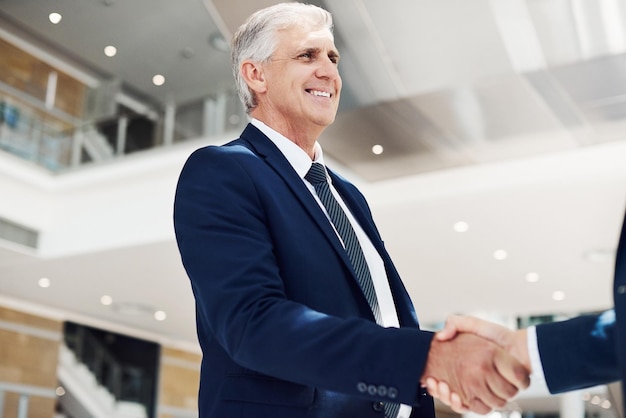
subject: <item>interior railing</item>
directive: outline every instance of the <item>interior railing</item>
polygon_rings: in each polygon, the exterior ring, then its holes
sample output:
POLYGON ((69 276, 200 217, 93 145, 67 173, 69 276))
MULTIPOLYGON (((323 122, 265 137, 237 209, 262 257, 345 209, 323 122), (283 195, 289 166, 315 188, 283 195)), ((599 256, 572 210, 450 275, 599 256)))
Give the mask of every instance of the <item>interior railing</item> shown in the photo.
POLYGON ((76 327, 73 333, 65 333, 65 341, 69 349, 74 352, 76 358, 88 368, 101 386, 105 387, 114 397, 116 401, 134 402, 145 406, 148 410, 152 407, 153 399, 153 381, 142 369, 122 362, 93 334, 83 327, 76 327))
POLYGON ((49 105, 37 98, 0 81, 0 149, 25 159, 56 173, 77 169, 84 165, 117 159, 134 152, 169 146, 175 143, 214 136, 233 130, 240 130, 246 120, 245 113, 235 94, 230 91, 216 97, 210 97, 182 105, 168 104, 158 111, 127 100, 120 100, 121 94, 109 94, 114 100, 106 106, 109 110, 105 112, 84 112, 90 116, 80 119, 49 105))
POLYGON ((55 390, 29 385, 18 384, 6 382, 0 382, 0 414, 6 418, 12 418, 4 415, 5 407, 5 396, 10 393, 18 395, 18 400, 16 418, 27 418, 30 398, 33 397, 56 398, 55 390))

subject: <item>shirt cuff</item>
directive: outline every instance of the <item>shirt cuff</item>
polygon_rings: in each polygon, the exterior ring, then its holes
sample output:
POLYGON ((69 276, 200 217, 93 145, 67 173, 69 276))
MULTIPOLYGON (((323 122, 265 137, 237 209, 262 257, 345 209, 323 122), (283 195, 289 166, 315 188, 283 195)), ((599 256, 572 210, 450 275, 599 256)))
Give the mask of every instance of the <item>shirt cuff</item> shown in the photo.
POLYGON ((527 347, 530 360, 530 364, 532 369, 531 375, 534 383, 545 385, 545 377, 537 342, 536 326, 531 326, 527 328, 527 347))

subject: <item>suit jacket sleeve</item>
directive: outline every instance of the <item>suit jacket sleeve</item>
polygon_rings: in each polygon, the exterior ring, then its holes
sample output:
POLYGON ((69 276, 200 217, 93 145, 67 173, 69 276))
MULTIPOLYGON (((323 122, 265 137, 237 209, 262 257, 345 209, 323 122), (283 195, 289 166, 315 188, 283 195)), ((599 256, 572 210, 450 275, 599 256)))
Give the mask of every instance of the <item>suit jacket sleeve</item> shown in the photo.
POLYGON ((243 367, 278 378, 360 397, 370 396, 358 390, 358 382, 397 388, 397 401, 409 404, 419 404, 419 379, 423 370, 433 334, 413 328, 385 329, 366 319, 356 316, 342 317, 309 307, 306 298, 310 295, 333 299, 332 289, 302 290, 313 281, 309 271, 315 269, 317 274, 337 275, 337 280, 343 280, 341 271, 325 270, 325 259, 310 260, 316 255, 318 244, 307 242, 308 231, 292 221, 300 209, 286 195, 276 176, 257 155, 231 147, 207 147, 194 153, 187 162, 180 176, 174 211, 175 228, 183 263, 190 278, 197 306, 200 344, 205 344, 214 337, 233 360, 243 367), (288 236, 296 236, 300 227, 302 235, 284 245, 281 240, 288 236), (305 266, 298 275, 293 274, 295 263, 305 266))
POLYGON ((537 341, 542 364, 548 387, 551 393, 559 393, 611 382, 620 378, 616 347, 615 328, 615 315, 613 309, 598 315, 589 315, 577 317, 566 321, 544 324, 537 326, 537 341))

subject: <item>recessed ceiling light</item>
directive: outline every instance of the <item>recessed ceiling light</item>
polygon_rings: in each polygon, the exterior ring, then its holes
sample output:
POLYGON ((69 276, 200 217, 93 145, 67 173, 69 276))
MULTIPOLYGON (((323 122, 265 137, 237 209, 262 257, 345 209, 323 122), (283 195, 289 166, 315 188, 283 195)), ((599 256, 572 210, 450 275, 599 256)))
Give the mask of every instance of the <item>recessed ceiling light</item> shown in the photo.
POLYGON ((150 306, 138 303, 130 302, 117 302, 112 304, 112 308, 119 313, 127 315, 153 315, 155 310, 150 306))
POLYGON ((50 279, 44 277, 44 278, 39 279, 38 284, 39 286, 43 288, 47 288, 50 287, 51 283, 50 279))
POLYGON ((506 251, 502 249, 497 249, 499 250, 494 251, 493 255, 494 259, 499 261, 504 260, 508 257, 508 255, 506 251))
POLYGON ((58 386, 55 391, 55 394, 58 396, 64 396, 66 393, 65 389, 61 386, 58 386))
POLYGON ((108 295, 103 295, 100 299, 101 304, 107 306, 111 305, 113 301, 112 297, 108 295))
POLYGON ((606 400, 603 400, 600 406, 604 409, 610 409, 611 407, 611 403, 608 399, 604 399, 606 400))
POLYGON ((556 301, 561 301, 565 299, 565 293, 562 291, 554 291, 552 295, 552 299, 556 301))
POLYGON ((115 46, 109 45, 104 48, 104 54, 108 57, 114 57, 117 53, 117 49, 115 46))
POLYGON ((609 249, 591 249, 593 250, 586 251, 583 256, 587 261, 594 262, 609 262, 613 261, 615 254, 615 250, 609 249))
POLYGON ((62 15, 58 13, 54 12, 49 14, 49 18, 50 22, 54 24, 58 24, 62 19, 62 15))
POLYGON ((154 85, 159 86, 163 85, 165 82, 165 78, 164 76, 160 74, 157 74, 153 76, 152 81, 154 85))
POLYGON ((181 50, 181 56, 186 59, 190 59, 194 57, 195 55, 195 51, 193 48, 189 47, 186 47, 181 50))
POLYGON ((218 32, 215 32, 210 35, 208 40, 210 45, 215 49, 221 52, 229 52, 230 50, 230 46, 228 42, 227 42, 222 34, 218 32))
POLYGON ((384 150, 382 145, 377 144, 372 147, 372 151, 375 155, 379 155, 383 153, 384 150))
POLYGON ((162 321, 166 319, 167 317, 166 313, 164 311, 160 310, 159 310, 154 313, 154 318, 159 321, 162 321))
POLYGON ((459 232, 464 232, 468 231, 469 227, 468 223, 463 221, 459 221, 454 224, 454 231, 459 232))
POLYGON ((595 405, 599 405, 601 403, 601 399, 598 395, 594 395, 591 400, 590 402, 595 405))
POLYGON ((532 283, 538 282, 540 278, 539 274, 535 272, 530 272, 526 274, 525 279, 527 282, 532 283))

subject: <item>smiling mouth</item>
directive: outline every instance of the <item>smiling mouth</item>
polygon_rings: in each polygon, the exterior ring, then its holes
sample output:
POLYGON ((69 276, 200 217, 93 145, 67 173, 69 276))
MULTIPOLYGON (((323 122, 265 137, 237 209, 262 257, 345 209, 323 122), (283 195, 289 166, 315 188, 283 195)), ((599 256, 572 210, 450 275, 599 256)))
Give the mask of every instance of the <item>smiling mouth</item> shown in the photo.
POLYGON ((329 98, 331 97, 331 93, 317 90, 306 89, 307 93, 311 94, 318 97, 324 97, 329 98))

